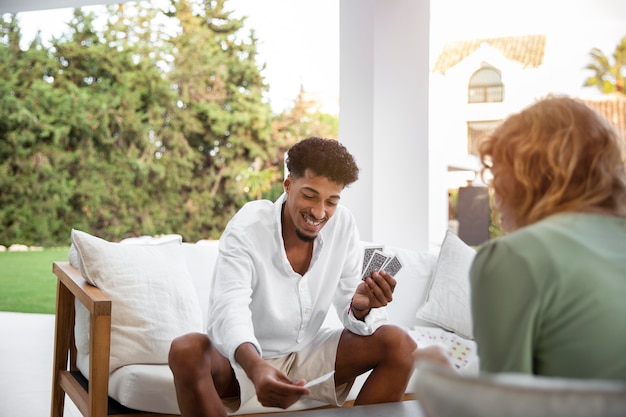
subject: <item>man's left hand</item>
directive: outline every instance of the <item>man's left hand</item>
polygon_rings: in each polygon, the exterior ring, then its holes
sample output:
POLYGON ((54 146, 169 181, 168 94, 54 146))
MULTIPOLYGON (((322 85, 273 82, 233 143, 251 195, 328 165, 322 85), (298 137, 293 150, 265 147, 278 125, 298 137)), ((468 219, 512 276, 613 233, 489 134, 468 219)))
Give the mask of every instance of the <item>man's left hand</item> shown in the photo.
POLYGON ((392 301, 392 296, 396 285, 396 281, 391 275, 384 271, 374 272, 361 283, 357 288, 353 298, 351 307, 356 318, 362 320, 368 314, 371 309, 385 306, 392 301))

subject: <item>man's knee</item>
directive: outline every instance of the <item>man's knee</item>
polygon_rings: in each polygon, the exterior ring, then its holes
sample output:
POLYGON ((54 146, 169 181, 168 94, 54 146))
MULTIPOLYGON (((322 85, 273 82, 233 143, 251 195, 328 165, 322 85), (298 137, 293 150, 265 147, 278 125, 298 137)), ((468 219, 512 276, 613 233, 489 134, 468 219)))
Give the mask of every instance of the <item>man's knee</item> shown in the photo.
POLYGON ((382 325, 374 334, 381 338, 382 343, 384 344, 387 351, 396 355, 411 357, 417 346, 412 337, 403 329, 394 325, 382 325))
POLYGON ((168 356, 168 363, 173 372, 180 370, 189 370, 197 367, 201 364, 203 358, 208 358, 208 352, 210 348, 210 342, 206 334, 198 333, 189 333, 174 339, 171 344, 168 356))

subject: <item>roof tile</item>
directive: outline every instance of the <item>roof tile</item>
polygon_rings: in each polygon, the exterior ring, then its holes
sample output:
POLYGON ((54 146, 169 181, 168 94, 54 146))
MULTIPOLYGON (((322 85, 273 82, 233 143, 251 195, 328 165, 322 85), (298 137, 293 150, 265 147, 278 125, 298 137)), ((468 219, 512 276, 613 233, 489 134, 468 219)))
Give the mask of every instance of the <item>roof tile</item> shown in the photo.
POLYGON ((433 72, 439 72, 443 74, 448 70, 456 65, 477 50, 485 43, 500 51, 508 59, 521 63, 524 68, 534 68, 538 67, 542 64, 545 51, 546 39, 546 35, 527 35, 523 36, 517 36, 457 41, 446 43, 441 53, 438 57, 433 68, 433 72))
POLYGON ((583 102, 600 113, 603 116, 615 127, 626 141, 626 95, 619 93, 613 93, 611 94, 605 94, 595 98, 590 98, 582 99, 583 102))

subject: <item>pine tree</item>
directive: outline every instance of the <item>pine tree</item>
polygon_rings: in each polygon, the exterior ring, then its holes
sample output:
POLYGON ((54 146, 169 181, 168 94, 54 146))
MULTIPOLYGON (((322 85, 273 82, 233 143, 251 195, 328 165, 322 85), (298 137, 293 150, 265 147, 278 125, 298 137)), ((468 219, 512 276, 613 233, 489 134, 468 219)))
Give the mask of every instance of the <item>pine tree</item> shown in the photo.
MULTIPOLYGON (((224 0, 206 1, 181 0, 173 3, 171 14, 180 19, 181 33, 171 40, 175 54, 170 79, 178 94, 177 113, 172 121, 172 128, 183 135, 189 144, 201 157, 195 168, 193 190, 186 204, 189 208, 188 227, 199 232, 204 231, 204 237, 218 237, 232 215, 246 202, 255 197, 256 191, 241 185, 255 169, 255 160, 279 162, 278 149, 271 137, 271 108, 263 99, 263 94, 267 89, 256 61, 256 39, 252 33, 249 38, 242 38, 240 32, 243 26, 244 18, 233 18, 226 8, 224 0)), ((276 171, 276 166, 270 170, 276 171)))

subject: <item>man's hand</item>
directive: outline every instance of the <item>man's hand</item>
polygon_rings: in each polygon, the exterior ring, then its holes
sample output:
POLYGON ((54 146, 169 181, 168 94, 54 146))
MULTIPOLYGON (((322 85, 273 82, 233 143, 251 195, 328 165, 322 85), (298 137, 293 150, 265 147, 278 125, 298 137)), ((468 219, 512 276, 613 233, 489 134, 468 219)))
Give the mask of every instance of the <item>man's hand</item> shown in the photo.
POLYGON ((259 355, 255 347, 249 343, 244 343, 237 348, 235 355, 237 361, 245 371, 247 375, 254 384, 258 400, 263 406, 270 407, 277 407, 285 409, 297 402, 304 395, 310 395, 310 389, 303 387, 306 381, 302 380, 294 382, 287 375, 264 360, 259 355))
POLYGON ((264 364, 255 366, 250 375, 256 389, 257 398, 262 405, 268 407, 277 407, 285 409, 297 402, 303 395, 310 395, 310 389, 302 387, 306 381, 302 380, 295 382, 291 381, 287 375, 264 361, 264 364))
POLYGON ((384 271, 374 272, 357 287, 351 306, 354 316, 361 321, 369 312, 373 308, 385 306, 392 301, 392 295, 396 285, 396 281, 391 275, 384 271))

